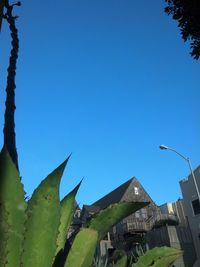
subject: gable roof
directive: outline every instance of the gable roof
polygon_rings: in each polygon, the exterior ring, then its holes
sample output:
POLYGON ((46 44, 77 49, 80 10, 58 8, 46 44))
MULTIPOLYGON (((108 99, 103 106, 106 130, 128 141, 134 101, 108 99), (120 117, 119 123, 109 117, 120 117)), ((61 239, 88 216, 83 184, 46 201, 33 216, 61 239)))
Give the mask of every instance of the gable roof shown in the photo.
POLYGON ((120 202, 127 189, 131 183, 135 178, 136 177, 132 178, 118 187, 114 190, 109 193, 94 203, 92 205, 100 207, 100 209, 104 209, 110 205, 116 203, 120 202))
POLYGON ((93 206, 93 205, 100 208, 100 209, 104 209, 108 207, 110 205, 115 203, 124 202, 149 202, 156 206, 156 205, 149 195, 137 179, 136 177, 133 177, 103 197, 91 205, 93 206), (138 188, 139 192, 137 195, 134 191, 135 187, 138 188))

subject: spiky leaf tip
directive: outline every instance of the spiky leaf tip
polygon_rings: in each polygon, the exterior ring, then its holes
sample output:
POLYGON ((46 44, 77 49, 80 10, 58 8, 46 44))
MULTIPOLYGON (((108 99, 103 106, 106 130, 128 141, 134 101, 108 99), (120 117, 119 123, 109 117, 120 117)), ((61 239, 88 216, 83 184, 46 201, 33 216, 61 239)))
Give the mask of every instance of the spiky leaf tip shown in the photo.
POLYGON ((28 218, 26 224, 26 229, 24 241, 24 249, 22 254, 22 258, 21 262, 22 266, 36 267, 48 267, 52 264, 56 249, 56 241, 60 219, 60 211, 59 190, 59 186, 61 178, 69 158, 69 156, 63 163, 44 179, 38 187, 34 192, 31 198, 28 202, 27 214, 28 218))
POLYGON ((62 199, 61 204, 61 213, 60 220, 59 231, 57 239, 57 246, 56 255, 60 250, 64 249, 66 238, 69 228, 73 218, 74 212, 74 208, 75 198, 80 186, 82 182, 82 179, 79 184, 66 196, 62 199))

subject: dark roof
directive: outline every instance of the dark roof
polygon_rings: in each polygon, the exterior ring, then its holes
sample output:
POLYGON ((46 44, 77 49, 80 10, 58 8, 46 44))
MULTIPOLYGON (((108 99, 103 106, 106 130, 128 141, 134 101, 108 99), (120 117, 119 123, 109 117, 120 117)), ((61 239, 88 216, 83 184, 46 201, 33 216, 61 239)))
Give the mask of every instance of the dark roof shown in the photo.
POLYGON ((89 212, 90 213, 95 213, 99 212, 100 208, 100 207, 92 205, 83 205, 83 210, 85 210, 89 212))
POLYGON ((134 178, 132 178, 123 184, 116 188, 116 189, 109 193, 105 196, 94 203, 93 202, 92 206, 97 206, 101 208, 99 209, 104 209, 110 205, 116 203, 120 202, 127 189, 133 180, 135 180, 135 176, 134 178))

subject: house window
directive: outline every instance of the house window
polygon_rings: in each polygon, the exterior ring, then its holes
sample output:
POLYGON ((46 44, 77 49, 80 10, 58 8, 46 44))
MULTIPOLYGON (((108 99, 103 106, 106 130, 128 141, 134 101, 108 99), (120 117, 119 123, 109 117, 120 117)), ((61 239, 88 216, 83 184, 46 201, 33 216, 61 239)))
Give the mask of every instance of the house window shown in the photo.
POLYGON ((192 206, 194 215, 196 215, 200 214, 200 204, 199 199, 194 200, 192 202, 192 206))
POLYGON ((138 187, 134 187, 134 191, 135 195, 139 195, 139 188, 138 187))

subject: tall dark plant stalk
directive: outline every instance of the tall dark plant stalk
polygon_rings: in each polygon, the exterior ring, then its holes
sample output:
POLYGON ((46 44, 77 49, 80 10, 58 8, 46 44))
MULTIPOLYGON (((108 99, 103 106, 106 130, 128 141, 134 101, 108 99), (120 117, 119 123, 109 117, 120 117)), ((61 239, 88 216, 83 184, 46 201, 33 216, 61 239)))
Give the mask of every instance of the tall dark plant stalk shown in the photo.
POLYGON ((1 0, 0 3, 0 30, 1 32, 1 27, 3 15, 4 6, 5 4, 5 0, 1 0))
POLYGON ((10 155, 18 170, 19 170, 18 161, 18 156, 16 146, 15 130, 15 126, 14 115, 16 107, 15 104, 15 92, 16 84, 15 86, 16 67, 18 55, 19 45, 18 31, 15 24, 17 17, 12 15, 13 8, 15 5, 20 6, 21 4, 22 3, 18 2, 12 5, 10 5, 8 0, 6 0, 5 3, 6 12, 4 15, 4 17, 7 21, 8 22, 11 34, 11 48, 9 64, 7 77, 6 96, 6 100, 5 104, 6 106, 4 118, 5 119, 4 130, 4 147, 6 147, 10 155))

